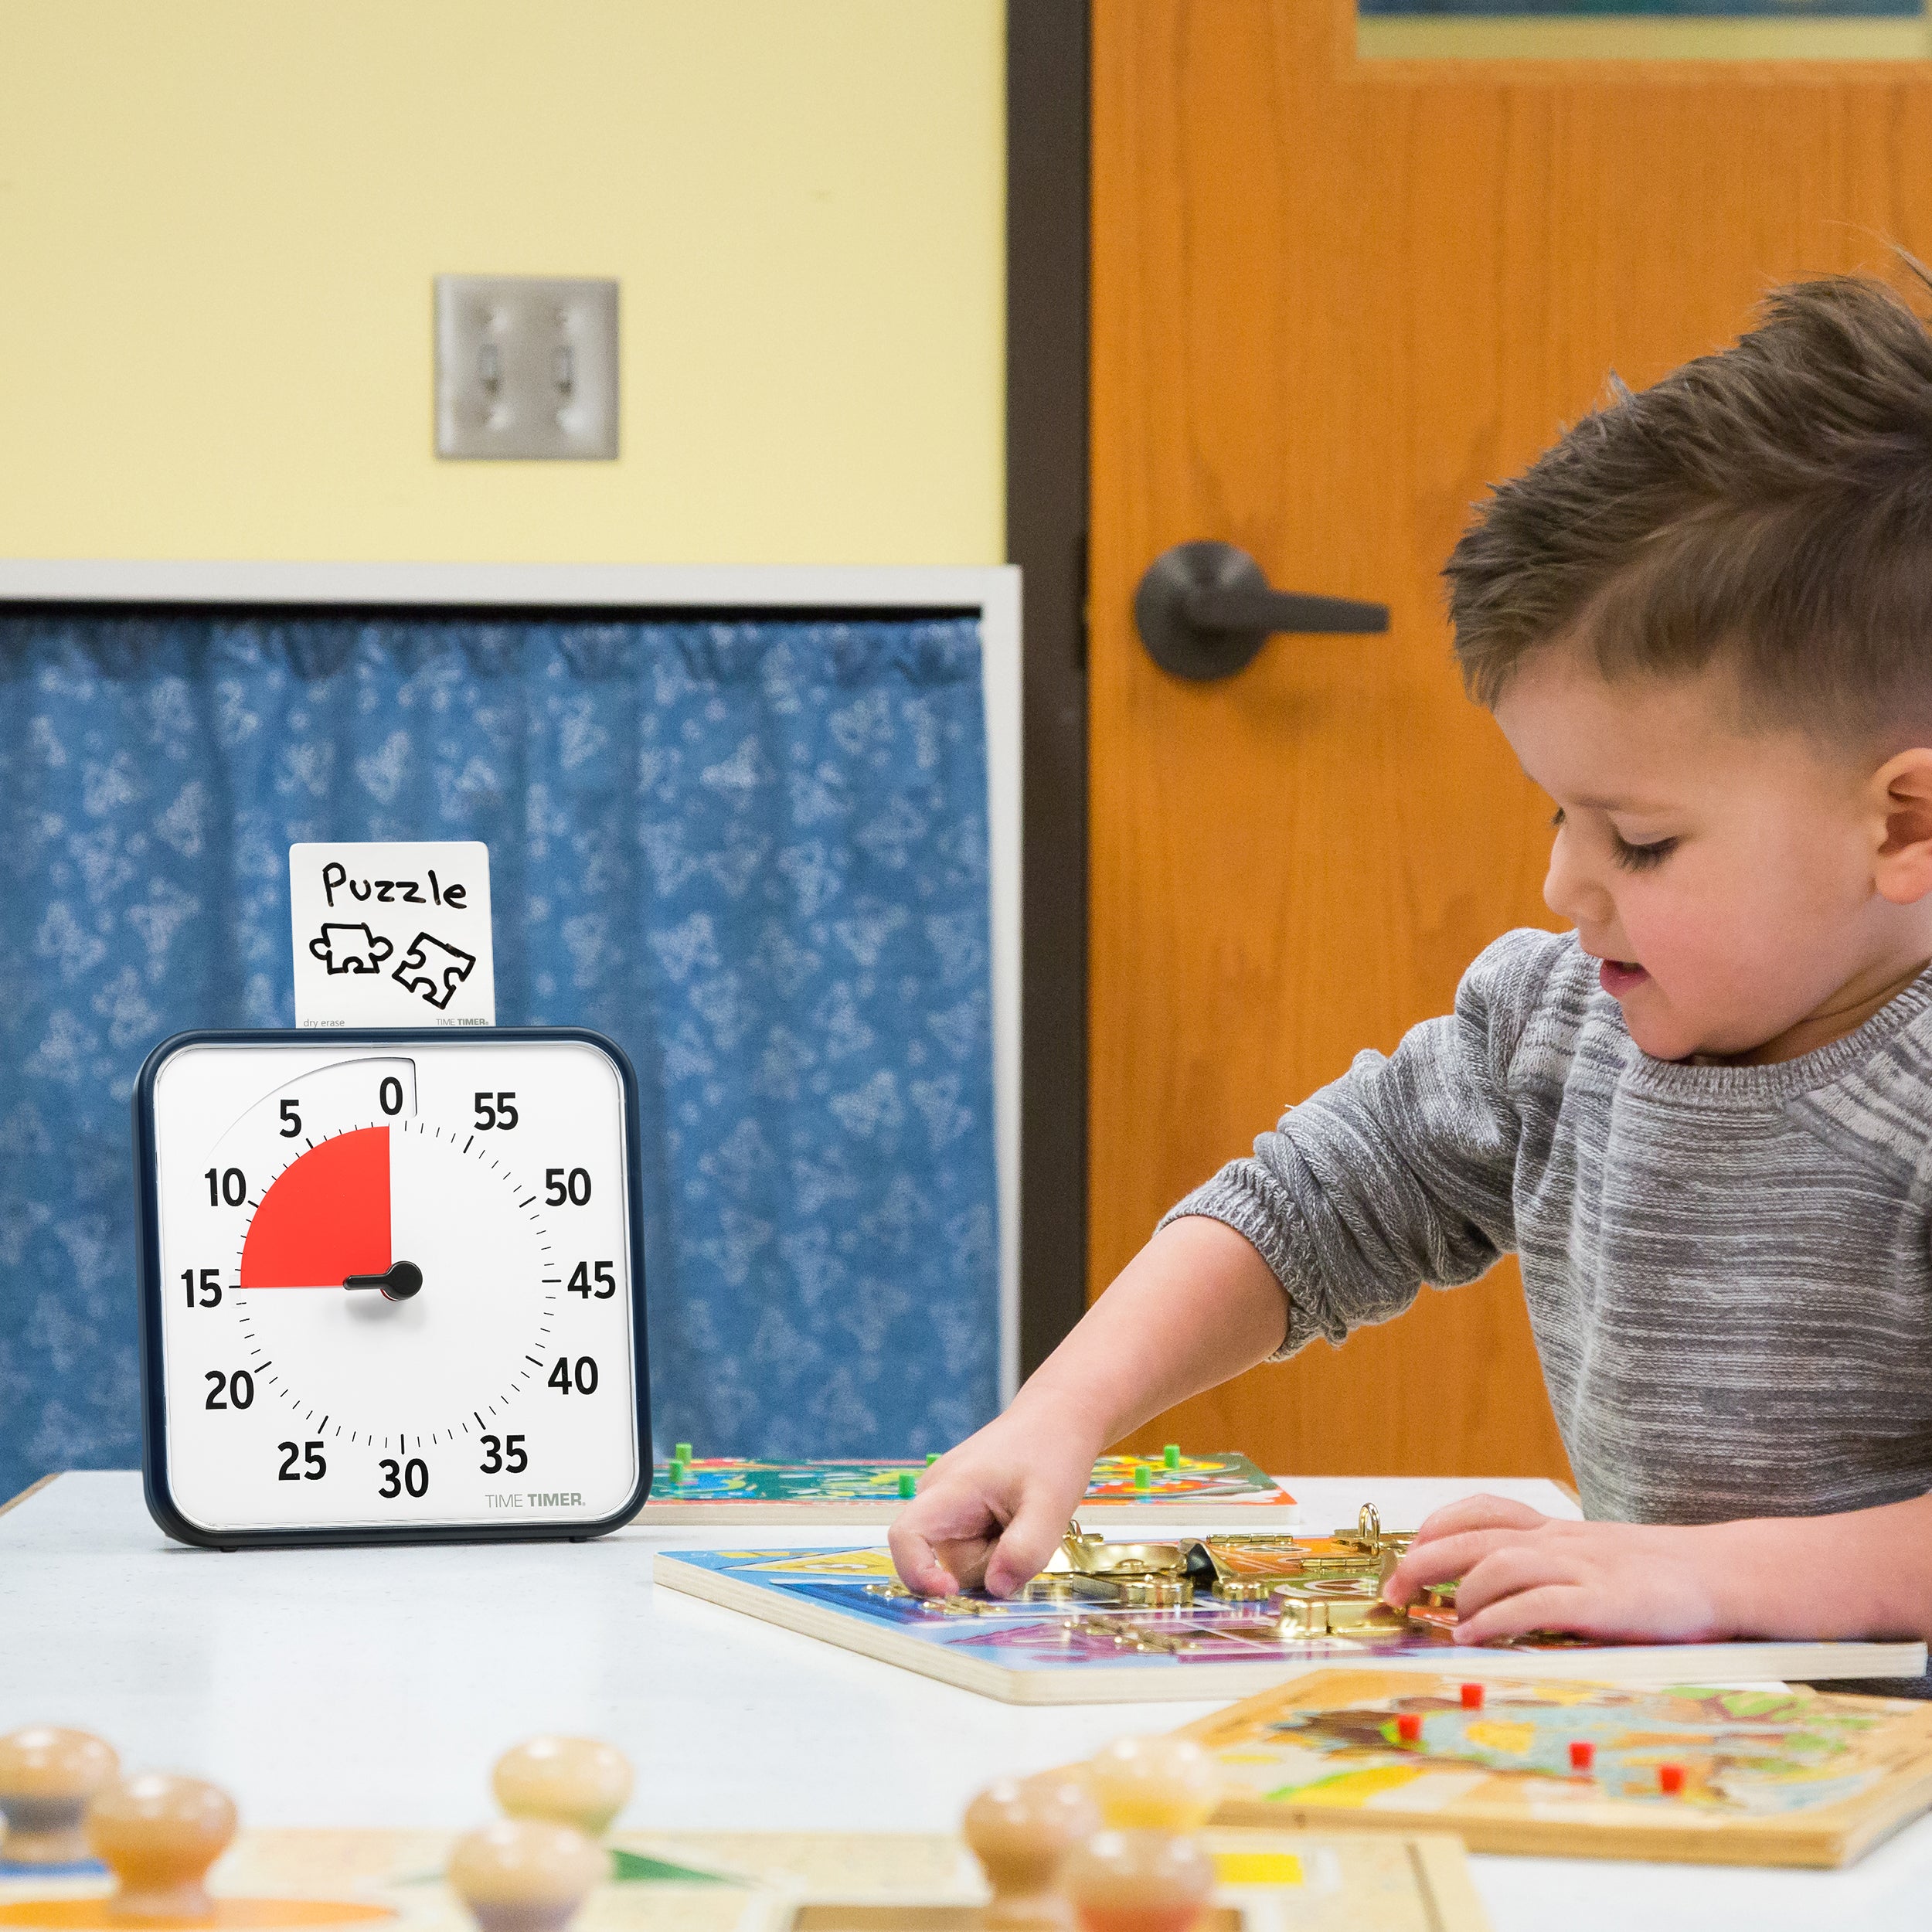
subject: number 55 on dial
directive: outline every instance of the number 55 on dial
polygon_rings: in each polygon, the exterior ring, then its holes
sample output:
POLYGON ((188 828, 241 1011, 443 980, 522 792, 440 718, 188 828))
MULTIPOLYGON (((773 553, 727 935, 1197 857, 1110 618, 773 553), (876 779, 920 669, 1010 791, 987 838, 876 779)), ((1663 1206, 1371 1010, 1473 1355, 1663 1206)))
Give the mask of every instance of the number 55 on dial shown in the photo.
POLYGON ((202 1546, 590 1536, 628 1521, 647 1497, 651 1470, 636 1079, 621 1049, 600 1036, 572 1029, 204 1033, 177 1036, 148 1056, 134 1097, 140 1236, 145 1468, 149 1509, 167 1534, 202 1546))

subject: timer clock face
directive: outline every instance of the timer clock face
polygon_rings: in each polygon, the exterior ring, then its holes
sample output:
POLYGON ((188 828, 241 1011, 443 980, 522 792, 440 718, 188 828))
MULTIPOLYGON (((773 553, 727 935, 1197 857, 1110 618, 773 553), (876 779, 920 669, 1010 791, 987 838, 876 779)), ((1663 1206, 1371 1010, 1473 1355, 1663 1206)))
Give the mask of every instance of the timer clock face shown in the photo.
POLYGON ((634 1080, 615 1045, 573 1030, 188 1035, 155 1049, 135 1097, 143 1207, 144 1355, 149 1501, 164 1529, 194 1543, 592 1535, 628 1519, 642 1502, 650 1477, 634 1080))

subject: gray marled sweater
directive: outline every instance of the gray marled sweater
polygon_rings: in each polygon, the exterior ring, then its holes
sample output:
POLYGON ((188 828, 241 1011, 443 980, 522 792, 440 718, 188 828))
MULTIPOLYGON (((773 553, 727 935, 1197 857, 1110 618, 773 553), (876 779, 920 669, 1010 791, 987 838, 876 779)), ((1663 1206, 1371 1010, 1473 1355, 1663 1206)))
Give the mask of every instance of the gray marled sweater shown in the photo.
POLYGON ((1416 1026, 1389 1057, 1369 1052, 1168 1216, 1210 1215, 1243 1233, 1270 1263, 1291 1304, 1284 1354, 1406 1309, 1423 1284, 1461 1284, 1517 1250, 1543 1374, 1590 1516, 1693 1523, 1755 1514, 1808 1514, 1892 1502, 1932 1490, 1932 970, 1851 1036, 1791 1062, 1750 1069, 1662 1063, 1641 1052, 1573 937, 1523 930, 1498 940, 1468 971, 1451 1015, 1416 1026))

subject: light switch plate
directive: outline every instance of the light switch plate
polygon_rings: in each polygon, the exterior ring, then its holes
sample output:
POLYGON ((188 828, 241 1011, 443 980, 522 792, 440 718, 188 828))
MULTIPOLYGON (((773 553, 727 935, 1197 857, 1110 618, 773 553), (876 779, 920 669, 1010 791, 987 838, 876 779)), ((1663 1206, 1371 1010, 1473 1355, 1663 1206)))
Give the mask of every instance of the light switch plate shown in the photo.
POLYGON ((617 456, 617 281, 444 275, 435 280, 437 347, 437 449, 441 458, 610 459, 617 456))

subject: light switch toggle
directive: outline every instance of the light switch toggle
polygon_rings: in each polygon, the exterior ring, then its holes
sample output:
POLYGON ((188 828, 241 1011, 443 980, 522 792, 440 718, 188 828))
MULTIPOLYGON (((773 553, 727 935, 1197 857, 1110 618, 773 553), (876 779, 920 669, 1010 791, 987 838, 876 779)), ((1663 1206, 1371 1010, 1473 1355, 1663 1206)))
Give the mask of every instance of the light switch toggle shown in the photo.
POLYGON ((614 458, 617 454, 617 288, 615 281, 442 276, 435 279, 437 454, 447 458, 614 458))

